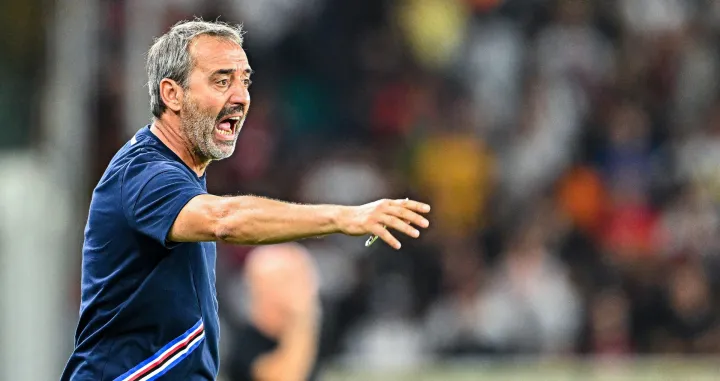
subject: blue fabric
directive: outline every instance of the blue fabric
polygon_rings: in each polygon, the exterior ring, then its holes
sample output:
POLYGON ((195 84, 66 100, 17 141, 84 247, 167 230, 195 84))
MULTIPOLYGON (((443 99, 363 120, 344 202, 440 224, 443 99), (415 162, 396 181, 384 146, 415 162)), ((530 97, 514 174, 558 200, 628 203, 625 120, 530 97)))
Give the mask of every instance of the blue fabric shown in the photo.
POLYGON ((75 338, 75 347, 62 376, 61 380, 113 380, 147 360, 200 321, 204 323, 205 339, 182 360, 157 379, 178 380, 214 380, 218 370, 219 319, 215 285, 216 246, 214 242, 190 243, 168 242, 168 234, 178 214, 191 199, 207 193, 205 177, 198 177, 145 126, 113 158, 93 193, 85 233, 82 257, 82 276, 80 316, 75 338))

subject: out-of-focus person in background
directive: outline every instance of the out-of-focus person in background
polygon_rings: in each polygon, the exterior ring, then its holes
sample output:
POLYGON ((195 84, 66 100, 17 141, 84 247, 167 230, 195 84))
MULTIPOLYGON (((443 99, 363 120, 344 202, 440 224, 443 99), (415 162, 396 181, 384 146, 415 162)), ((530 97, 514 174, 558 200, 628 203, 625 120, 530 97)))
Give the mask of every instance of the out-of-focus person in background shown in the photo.
POLYGON ((248 256, 244 271, 244 279, 248 292, 247 309, 244 321, 226 338, 230 343, 230 355, 223 360, 229 381, 242 381, 267 380, 288 381, 309 379, 314 368, 318 346, 320 319, 320 302, 318 296, 318 279, 311 255, 302 245, 289 243, 255 248, 248 256))

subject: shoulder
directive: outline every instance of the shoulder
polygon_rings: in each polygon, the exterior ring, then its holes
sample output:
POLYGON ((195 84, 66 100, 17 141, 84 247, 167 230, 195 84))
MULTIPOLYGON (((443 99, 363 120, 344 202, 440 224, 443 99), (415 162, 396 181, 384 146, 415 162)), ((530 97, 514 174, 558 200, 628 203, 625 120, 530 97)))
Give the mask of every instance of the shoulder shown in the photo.
POLYGON ((147 126, 138 131, 125 145, 119 152, 118 156, 124 159, 126 168, 136 166, 153 168, 159 166, 165 166, 169 165, 176 168, 183 169, 176 157, 168 154, 168 149, 161 144, 152 134, 147 126))
POLYGON ((177 158, 168 153, 166 148, 160 146, 156 139, 152 138, 148 129, 142 129, 123 147, 124 165, 122 173, 122 180, 124 183, 127 179, 144 180, 148 180, 162 173, 171 173, 191 179, 189 169, 179 162, 177 158))
POLYGON ((148 179, 162 173, 175 173, 183 175, 188 175, 186 170, 182 164, 167 157, 158 151, 150 149, 142 149, 130 157, 125 166, 123 173, 123 179, 130 177, 138 177, 148 179))
POLYGON ((199 187, 187 168, 182 164, 176 161, 170 159, 158 152, 148 151, 137 155, 128 161, 121 175, 121 191, 124 199, 133 200, 148 192, 159 192, 165 194, 176 190, 190 188, 194 189, 199 187))
POLYGON ((183 166, 179 162, 162 151, 161 147, 158 147, 157 143, 149 134, 147 127, 140 130, 121 148, 117 152, 109 164, 107 172, 118 172, 123 180, 129 174, 134 175, 143 174, 147 171, 182 170, 183 166))
POLYGON ((181 163, 167 156, 152 146, 139 146, 128 153, 124 164, 120 171, 120 185, 123 198, 136 198, 145 187, 151 183, 155 184, 154 187, 177 186, 184 184, 195 184, 189 170, 181 163))

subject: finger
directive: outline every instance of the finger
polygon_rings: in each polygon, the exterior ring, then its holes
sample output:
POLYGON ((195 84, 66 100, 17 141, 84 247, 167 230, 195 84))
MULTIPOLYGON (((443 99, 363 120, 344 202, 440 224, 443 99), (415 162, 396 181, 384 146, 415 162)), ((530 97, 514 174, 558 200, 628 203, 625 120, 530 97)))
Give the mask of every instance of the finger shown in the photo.
POLYGON ((379 225, 375 225, 377 226, 370 231, 388 244, 395 249, 400 249, 401 245, 399 241, 385 228, 379 225))
POLYGON ((429 221, 420 215, 408 209, 400 207, 392 207, 389 211, 389 213, 399 218, 408 223, 425 228, 429 227, 429 221))
POLYGON ((385 215, 382 219, 384 224, 389 227, 400 232, 412 237, 416 238, 420 235, 419 231, 409 224, 394 216, 390 215, 385 215))
POLYGON ((428 213, 431 209, 430 205, 416 201, 407 199, 400 200, 393 200, 391 204, 395 206, 400 206, 404 208, 412 210, 416 212, 423 213, 428 213))

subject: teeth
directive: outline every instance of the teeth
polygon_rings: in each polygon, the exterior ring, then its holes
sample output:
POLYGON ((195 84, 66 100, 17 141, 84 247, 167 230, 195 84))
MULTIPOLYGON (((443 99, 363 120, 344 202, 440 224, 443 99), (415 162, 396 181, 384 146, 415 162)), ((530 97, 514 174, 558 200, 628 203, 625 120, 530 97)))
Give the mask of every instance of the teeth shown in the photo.
POLYGON ((240 118, 238 117, 233 117, 229 118, 229 120, 239 121, 240 118))
POLYGON ((220 134, 228 136, 232 136, 234 132, 225 130, 218 129, 217 130, 220 134))

